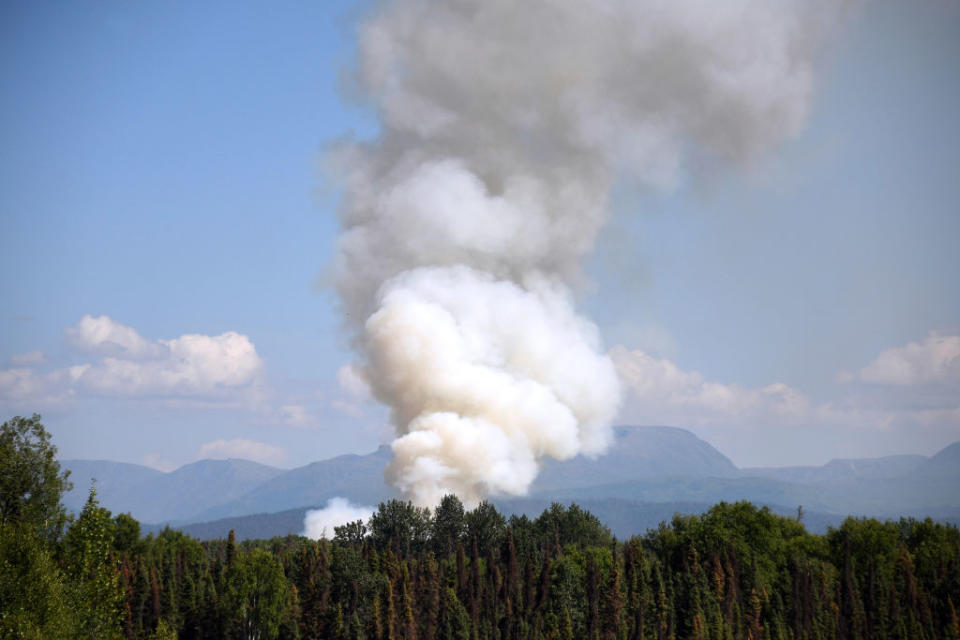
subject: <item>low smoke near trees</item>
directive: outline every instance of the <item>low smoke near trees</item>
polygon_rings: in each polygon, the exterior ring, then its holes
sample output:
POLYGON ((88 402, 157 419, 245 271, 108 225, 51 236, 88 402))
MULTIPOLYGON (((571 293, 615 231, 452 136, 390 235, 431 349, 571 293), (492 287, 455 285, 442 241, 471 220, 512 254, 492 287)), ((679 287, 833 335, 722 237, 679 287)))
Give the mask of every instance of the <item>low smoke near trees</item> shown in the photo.
POLYGON ((332 539, 335 534, 335 528, 360 520, 365 522, 373 513, 375 509, 372 507, 352 504, 347 498, 335 497, 330 499, 324 508, 309 511, 305 514, 303 535, 316 540, 322 538, 332 539))

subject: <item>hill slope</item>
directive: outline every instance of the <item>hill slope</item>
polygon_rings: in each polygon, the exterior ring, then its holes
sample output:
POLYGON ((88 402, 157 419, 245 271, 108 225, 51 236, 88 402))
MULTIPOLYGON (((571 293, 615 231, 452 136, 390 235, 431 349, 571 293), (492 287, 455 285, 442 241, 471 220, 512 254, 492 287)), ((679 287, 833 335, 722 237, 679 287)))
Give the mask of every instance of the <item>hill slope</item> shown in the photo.
POLYGON ((277 511, 325 504, 329 498, 340 496, 361 504, 375 504, 382 500, 395 496, 396 492, 384 483, 384 470, 392 455, 388 447, 384 446, 372 453, 365 455, 347 454, 294 469, 272 479, 236 499, 226 501, 199 514, 197 519, 208 520, 251 514, 277 511))
POLYGON ((743 475, 772 478, 788 482, 795 482, 809 484, 823 484, 847 479, 860 478, 866 479, 899 477, 914 472, 928 461, 926 457, 919 455, 899 455, 868 459, 835 459, 821 466, 799 466, 776 468, 771 467, 761 468, 746 468, 742 470, 743 475))
POLYGON ((73 484, 73 489, 63 495, 63 502, 69 511, 79 512, 87 500, 92 479, 96 478, 96 487, 99 501, 116 513, 136 511, 143 500, 141 487, 156 481, 166 474, 155 469, 141 465, 100 460, 60 460, 61 468, 71 472, 69 479, 73 484))
POLYGON ((64 499, 66 506, 73 511, 79 511, 86 500, 91 480, 95 477, 99 503, 115 513, 128 512, 142 522, 167 522, 189 520, 210 507, 241 496, 272 478, 284 473, 284 470, 245 460, 231 459, 227 460, 201 460, 167 473, 140 465, 103 461, 65 460, 60 465, 70 470, 74 488, 64 499))
MULTIPOLYGON (((954 514, 960 506, 960 443, 951 445, 932 457, 902 456, 855 460, 835 460, 818 467, 758 468, 739 470, 727 457, 687 430, 669 427, 616 427, 614 444, 608 454, 595 460, 579 457, 563 462, 547 461, 528 498, 539 503, 612 500, 648 505, 701 505, 742 500, 793 511, 801 504, 808 513, 868 515, 886 517, 954 514)), ((68 495, 68 506, 76 510, 82 505, 91 476, 96 476, 102 504, 115 512, 128 511, 143 522, 209 522, 224 518, 304 509, 323 505, 337 495, 360 504, 374 505, 398 494, 384 483, 384 470, 392 455, 388 446, 366 455, 343 455, 287 471, 239 460, 197 462, 167 474, 141 466, 95 461, 64 461, 64 466, 74 469, 75 490, 68 495)), ((626 521, 640 522, 631 515, 626 521)), ((509 502, 503 496, 497 504, 509 502)))
POLYGON ((576 487, 589 487, 640 479, 684 476, 691 477, 732 477, 738 474, 738 469, 727 457, 689 431, 673 427, 655 426, 621 426, 615 428, 613 444, 605 455, 593 460, 580 456, 564 462, 547 460, 532 488, 532 494, 576 487))
POLYGON ((223 502, 240 497, 270 480, 284 474, 284 470, 241 459, 203 460, 182 467, 162 477, 156 482, 143 487, 142 495, 144 501, 139 510, 144 514, 143 519, 148 522, 159 522, 195 519, 204 511, 223 502))

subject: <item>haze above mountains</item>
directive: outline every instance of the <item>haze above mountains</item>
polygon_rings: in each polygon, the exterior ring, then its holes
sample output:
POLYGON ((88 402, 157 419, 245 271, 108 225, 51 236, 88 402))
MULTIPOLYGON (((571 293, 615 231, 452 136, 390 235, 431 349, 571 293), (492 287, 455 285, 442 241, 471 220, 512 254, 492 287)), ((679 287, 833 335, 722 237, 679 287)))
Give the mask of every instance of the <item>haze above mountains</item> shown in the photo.
MULTIPOLYGON (((793 513, 803 504, 808 528, 816 531, 840 522, 847 514, 885 518, 908 516, 957 521, 960 517, 960 441, 931 456, 905 455, 853 460, 833 460, 822 466, 738 469, 726 456, 687 430, 670 427, 617 427, 615 443, 608 454, 592 461, 581 456, 565 462, 547 462, 527 498, 493 500, 503 512, 536 515, 552 501, 576 502, 600 516, 618 536, 640 533, 677 513, 697 513, 720 501, 749 500, 783 513, 793 513)), ((392 454, 386 446, 366 455, 343 455, 290 470, 279 469, 245 460, 202 460, 166 473, 141 465, 103 461, 61 460, 61 466, 70 470, 74 489, 63 497, 69 510, 79 511, 86 499, 91 479, 95 477, 99 501, 114 513, 128 512, 145 524, 170 524, 199 537, 220 537, 233 527, 242 538, 299 533, 306 509, 322 506, 332 497, 342 496, 357 504, 371 504, 399 495, 384 483, 383 471, 392 454)))

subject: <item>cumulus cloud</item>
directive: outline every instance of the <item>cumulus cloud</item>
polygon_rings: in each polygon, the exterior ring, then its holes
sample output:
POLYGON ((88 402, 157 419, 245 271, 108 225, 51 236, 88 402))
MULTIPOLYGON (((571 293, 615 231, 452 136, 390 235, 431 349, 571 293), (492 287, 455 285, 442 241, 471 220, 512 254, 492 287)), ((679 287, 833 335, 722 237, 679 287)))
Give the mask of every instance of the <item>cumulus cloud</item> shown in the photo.
POLYGON ((203 444, 197 452, 197 459, 219 459, 238 458, 250 460, 269 465, 277 465, 282 463, 287 455, 284 448, 256 441, 244 439, 219 439, 203 444))
POLYGON ((97 393, 123 395, 181 395, 204 394, 247 386, 256 381, 263 368, 263 363, 249 337, 232 331, 216 336, 186 334, 174 339, 149 341, 140 336, 135 330, 103 316, 96 318, 85 316, 77 326, 66 330, 71 342, 85 350, 106 355, 97 362, 84 365, 76 379, 77 384, 97 393))
POLYGON ((66 400, 73 394, 73 390, 66 386, 64 382, 70 380, 71 370, 64 370, 47 373, 40 373, 31 368, 19 367, 0 371, 0 399, 11 406, 22 407, 33 409, 39 406, 49 406, 59 404, 66 400))
POLYGON ((867 383, 899 386, 937 384, 960 386, 960 336, 930 333, 922 342, 911 342, 904 346, 883 350, 874 361, 859 371, 853 378, 867 383))
POLYGON ((106 315, 96 317, 87 314, 75 326, 65 329, 65 334, 71 344, 80 350, 97 354, 131 358, 140 358, 160 355, 158 345, 143 338, 132 328, 114 321, 106 315))
POLYGON ((824 422, 885 430, 911 430, 917 434, 939 429, 953 432, 955 438, 960 424, 960 336, 930 332, 924 340, 882 350, 873 361, 857 371, 840 373, 836 378, 847 392, 843 397, 818 407, 817 417, 824 422))
POLYGON ((850 373, 828 401, 814 401, 798 390, 781 382, 753 387, 705 379, 699 372, 680 368, 674 362, 620 346, 609 351, 626 394, 620 420, 637 424, 665 424, 690 428, 741 463, 770 464, 770 459, 757 455, 762 450, 786 463, 796 464, 799 450, 815 461, 817 455, 865 455, 865 439, 872 438, 866 448, 873 456, 905 451, 903 446, 935 440, 939 447, 960 437, 960 396, 957 392, 955 337, 931 334, 925 341, 883 350, 874 361, 855 373, 850 373))
POLYGON ((679 424, 732 423, 771 419, 779 423, 788 422, 796 423, 809 415, 810 403, 803 393, 783 383, 774 383, 756 388, 705 380, 699 372, 683 370, 669 360, 655 358, 640 350, 630 350, 618 345, 610 353, 626 392, 625 416, 645 424, 679 424))
POLYGON ((133 329, 106 316, 95 317, 88 315, 64 331, 69 344, 86 356, 86 362, 44 371, 45 358, 39 351, 15 356, 12 360, 18 365, 0 372, 0 397, 6 404, 34 408, 53 405, 80 394, 132 397, 153 396, 219 402, 241 400, 248 403, 257 395, 252 393, 262 380, 263 362, 249 338, 234 331, 215 336, 187 334, 171 339, 148 340, 133 329))
POLYGON ((316 421, 304 405, 287 404, 280 407, 281 420, 287 425, 299 428, 306 428, 314 425, 316 421))
POLYGON ((312 539, 333 538, 335 527, 360 520, 366 522, 375 511, 374 507, 351 504, 346 498, 334 497, 329 500, 326 507, 316 510, 308 510, 305 516, 303 535, 312 539))
POLYGON ((0 389, 5 397, 12 399, 21 399, 33 396, 45 388, 46 384, 44 379, 34 374, 33 370, 25 368, 15 368, 6 370, 0 371, 0 389))

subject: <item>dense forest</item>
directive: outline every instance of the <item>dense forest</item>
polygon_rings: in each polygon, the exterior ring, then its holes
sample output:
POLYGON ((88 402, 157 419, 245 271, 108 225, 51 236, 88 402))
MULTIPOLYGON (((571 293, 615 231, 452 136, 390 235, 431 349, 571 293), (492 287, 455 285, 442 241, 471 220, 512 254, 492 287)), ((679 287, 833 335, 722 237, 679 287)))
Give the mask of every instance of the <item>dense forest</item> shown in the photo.
POLYGON ((142 538, 138 522, 126 514, 114 516, 97 503, 95 489, 79 516, 69 519, 59 499, 69 480, 60 470, 49 438, 36 416, 4 422, 0 441, 0 638, 335 638, 391 640, 648 639, 960 639, 960 531, 930 520, 889 522, 851 518, 823 536, 807 533, 801 519, 781 517, 747 503, 719 504, 700 516, 679 516, 644 535, 618 542, 596 517, 574 505, 553 505, 534 520, 524 516, 503 517, 487 502, 469 511, 452 495, 431 511, 398 500, 381 504, 370 520, 337 527, 331 541, 294 536, 237 543, 233 538, 200 542, 172 529, 142 538))

